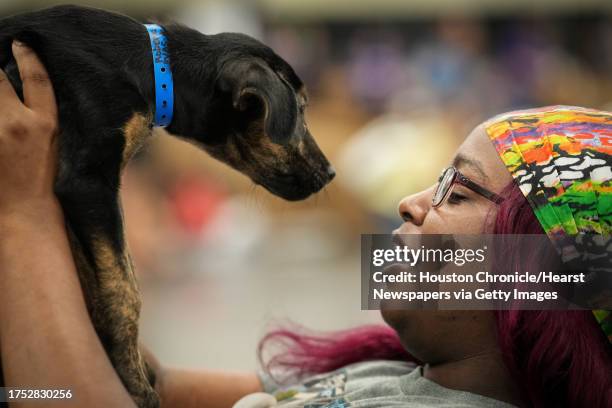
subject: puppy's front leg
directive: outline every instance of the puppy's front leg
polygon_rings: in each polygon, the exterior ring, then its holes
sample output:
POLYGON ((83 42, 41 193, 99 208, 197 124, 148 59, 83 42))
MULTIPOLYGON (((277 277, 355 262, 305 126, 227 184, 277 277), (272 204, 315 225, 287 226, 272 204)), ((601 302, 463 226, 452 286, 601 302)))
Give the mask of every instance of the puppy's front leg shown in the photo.
MULTIPOLYGON (((81 157, 82 167, 74 166, 74 153, 63 150, 66 145, 60 145, 60 168, 56 184, 56 192, 61 203, 67 220, 69 237, 79 276, 93 324, 119 377, 140 408, 158 408, 159 399, 151 384, 150 374, 139 351, 138 340, 138 324, 141 302, 136 280, 124 237, 122 216, 118 194, 119 176, 124 158, 119 156, 115 161, 116 167, 95 165, 101 152, 91 149, 86 152, 92 157, 81 157)), ((98 140, 105 140, 122 135, 105 135, 98 140)), ((62 135, 64 139, 70 136, 62 135)))
MULTIPOLYGON (((140 296, 132 265, 123 240, 121 215, 116 197, 114 203, 108 202, 99 206, 75 211, 74 204, 70 205, 68 220, 69 234, 75 260, 93 324, 119 377, 140 408, 155 408, 159 406, 158 397, 151 384, 155 380, 148 377, 149 372, 140 353, 138 343, 138 323, 141 304, 140 296), (108 223, 106 228, 91 225, 91 220, 98 217, 104 218, 108 223), (103 210, 103 214, 96 213, 103 210)), ((66 195, 62 195, 61 201, 67 203, 71 201, 66 195)), ((90 201, 81 195, 77 200, 90 201)))

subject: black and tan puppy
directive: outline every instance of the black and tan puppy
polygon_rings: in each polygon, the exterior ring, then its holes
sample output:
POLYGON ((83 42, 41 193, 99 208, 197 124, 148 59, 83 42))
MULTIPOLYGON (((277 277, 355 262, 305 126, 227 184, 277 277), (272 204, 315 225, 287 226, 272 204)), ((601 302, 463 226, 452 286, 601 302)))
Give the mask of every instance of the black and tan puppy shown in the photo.
MULTIPOLYGON (((125 16, 91 8, 62 6, 0 19, 0 66, 21 95, 21 84, 11 49, 12 40, 17 39, 30 46, 39 56, 49 72, 58 102, 60 126, 60 163, 56 185, 56 192, 65 211, 71 243, 92 320, 112 362, 125 385, 140 407, 157 407, 159 402, 138 347, 138 323, 140 299, 129 254, 126 250, 119 196, 120 174, 126 163, 151 134, 155 102, 151 47, 147 31, 141 23, 125 16)), ((333 178, 333 171, 311 136, 304 120, 306 97, 302 83, 290 66, 269 48, 254 39, 238 34, 205 35, 183 26, 170 24, 165 27, 174 81, 175 102, 173 119, 167 129, 170 133, 192 141, 215 157, 247 175, 273 193, 288 200, 303 199, 318 191, 333 178)))

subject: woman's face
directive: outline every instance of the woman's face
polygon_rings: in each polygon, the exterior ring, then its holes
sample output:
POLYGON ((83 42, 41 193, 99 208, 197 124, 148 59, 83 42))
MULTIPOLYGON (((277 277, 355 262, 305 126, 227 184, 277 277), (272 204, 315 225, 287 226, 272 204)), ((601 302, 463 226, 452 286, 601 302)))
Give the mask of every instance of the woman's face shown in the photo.
MULTIPOLYGON (((483 349, 496 348, 495 329, 493 315, 490 311, 430 311, 408 310, 383 310, 382 315, 386 322, 397 331, 404 345, 411 354, 423 362, 435 364, 480 353, 483 349)), ((460 185, 454 185, 448 200, 441 207, 433 208, 431 204, 437 182, 427 189, 406 197, 400 201, 398 211, 404 222, 394 233, 401 234, 479 234, 489 232, 496 215, 496 204, 460 185)), ((484 188, 499 194, 512 179, 485 132, 484 128, 481 124, 470 134, 459 148, 452 163, 464 175, 484 188)))
MULTIPOLYGON (((441 206, 437 208, 432 208, 431 203, 437 182, 429 188, 420 192, 407 196, 400 201, 398 211, 404 222, 394 233, 405 234, 473 234, 486 233, 495 217, 496 205, 490 201, 461 185, 454 185, 449 199, 441 206)), ((481 186, 493 192, 498 193, 513 179, 496 152, 482 125, 474 129, 459 148, 451 164, 455 166, 462 174, 481 186)))

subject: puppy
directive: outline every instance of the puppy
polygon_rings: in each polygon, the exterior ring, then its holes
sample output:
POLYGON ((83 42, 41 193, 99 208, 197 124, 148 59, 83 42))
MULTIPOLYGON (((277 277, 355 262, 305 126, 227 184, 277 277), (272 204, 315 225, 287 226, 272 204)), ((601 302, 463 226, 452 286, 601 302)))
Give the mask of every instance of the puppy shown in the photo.
MULTIPOLYGON (((119 190, 121 171, 134 153, 151 135, 155 105, 155 94, 151 45, 147 30, 141 23, 125 16, 97 9, 72 6, 60 6, 0 19, 0 66, 21 96, 22 89, 17 68, 11 53, 11 41, 17 39, 31 47, 46 66, 54 87, 58 104, 61 135, 59 141, 59 166, 55 190, 64 210, 73 253, 93 324, 119 376, 139 407, 157 407, 160 401, 153 388, 154 378, 143 361, 138 346, 139 294, 124 236, 119 190)), ((166 131, 194 143, 219 160, 242 172, 274 194, 289 200, 301 200, 318 191, 334 177, 334 171, 313 140, 304 119, 307 97, 302 83, 291 67, 268 47, 245 35, 231 34, 206 35, 177 24, 163 25, 168 42, 169 56, 174 82, 174 116, 166 131)))

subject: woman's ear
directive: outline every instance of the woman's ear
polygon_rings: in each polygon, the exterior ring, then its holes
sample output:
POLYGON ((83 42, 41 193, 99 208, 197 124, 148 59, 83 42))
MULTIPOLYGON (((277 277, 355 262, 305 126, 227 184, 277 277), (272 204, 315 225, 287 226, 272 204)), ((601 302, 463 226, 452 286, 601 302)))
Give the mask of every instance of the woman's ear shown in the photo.
POLYGON ((262 120, 264 133, 275 143, 282 144, 286 143, 294 134, 298 115, 297 99, 294 91, 290 85, 285 81, 266 64, 258 61, 242 61, 231 65, 225 79, 231 83, 233 107, 238 111, 257 111, 257 120, 262 120))

